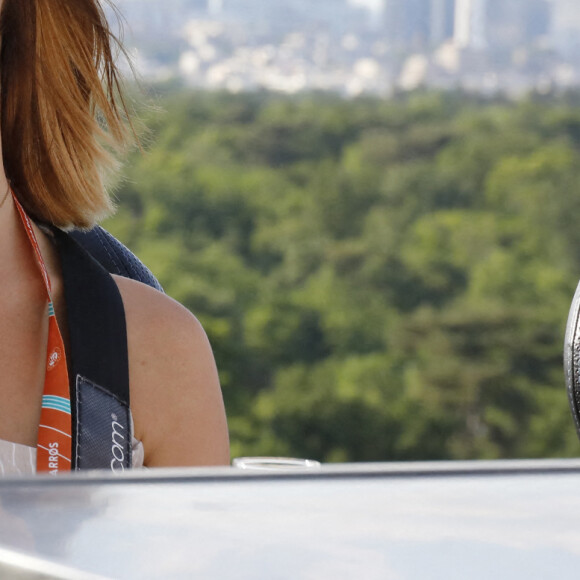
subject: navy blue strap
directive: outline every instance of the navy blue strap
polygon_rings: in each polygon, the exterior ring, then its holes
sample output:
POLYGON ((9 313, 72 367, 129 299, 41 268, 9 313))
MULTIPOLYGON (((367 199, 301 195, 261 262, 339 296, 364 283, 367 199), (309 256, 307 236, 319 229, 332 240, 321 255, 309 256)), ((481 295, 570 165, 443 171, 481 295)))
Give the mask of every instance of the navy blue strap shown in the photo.
POLYGON ((161 285, 149 269, 126 247, 108 232, 99 226, 87 231, 73 230, 69 235, 76 241, 96 259, 108 272, 139 281, 163 292, 161 285))

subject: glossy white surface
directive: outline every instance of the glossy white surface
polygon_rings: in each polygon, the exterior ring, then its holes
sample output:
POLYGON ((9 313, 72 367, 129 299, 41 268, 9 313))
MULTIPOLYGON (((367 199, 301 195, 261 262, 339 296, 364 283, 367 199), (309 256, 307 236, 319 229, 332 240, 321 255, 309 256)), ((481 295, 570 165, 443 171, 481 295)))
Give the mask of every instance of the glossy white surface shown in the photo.
POLYGON ((448 580, 577 578, 580 567, 580 464, 576 462, 509 463, 477 464, 429 464, 323 467, 320 474, 272 476, 265 477, 241 475, 237 472, 168 472, 136 477, 126 481, 67 480, 0 485, 0 503, 5 511, 0 518, 0 540, 5 545, 112 578, 295 579, 443 579, 448 580))

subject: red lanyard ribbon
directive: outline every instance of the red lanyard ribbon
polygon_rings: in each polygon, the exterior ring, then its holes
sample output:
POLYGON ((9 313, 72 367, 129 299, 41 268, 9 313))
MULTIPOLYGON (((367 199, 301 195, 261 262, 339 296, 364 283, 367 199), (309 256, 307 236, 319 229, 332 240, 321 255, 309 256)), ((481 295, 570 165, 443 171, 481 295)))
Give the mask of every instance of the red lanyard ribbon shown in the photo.
POLYGON ((37 452, 37 472, 48 472, 55 475, 61 472, 71 471, 72 443, 72 426, 69 382, 64 344, 57 321, 51 296, 51 285, 48 273, 31 221, 14 195, 12 196, 32 247, 45 284, 48 306, 48 320, 49 324, 46 372, 38 437, 37 452))

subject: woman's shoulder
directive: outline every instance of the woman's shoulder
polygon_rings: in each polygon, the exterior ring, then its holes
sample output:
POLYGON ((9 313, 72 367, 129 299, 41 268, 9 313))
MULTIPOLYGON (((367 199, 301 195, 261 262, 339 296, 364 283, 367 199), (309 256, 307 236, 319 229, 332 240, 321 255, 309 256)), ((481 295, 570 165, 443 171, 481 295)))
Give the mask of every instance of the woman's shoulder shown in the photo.
MULTIPOLYGON (((151 331, 162 340, 171 342, 173 347, 179 348, 181 344, 182 332, 189 339, 205 340, 206 336, 202 326, 194 315, 185 307, 167 295, 145 284, 135 280, 113 274, 113 277, 122 296, 127 318, 133 328, 139 330, 139 337, 144 340, 143 330, 151 331)), ((146 340, 150 341, 152 336, 146 340)))
POLYGON ((183 306, 166 295, 137 281, 114 276, 125 306, 127 329, 132 413, 135 420, 135 435, 144 442, 146 452, 145 463, 150 466, 217 465, 230 462, 226 420, 217 371, 209 341, 199 321, 183 306))

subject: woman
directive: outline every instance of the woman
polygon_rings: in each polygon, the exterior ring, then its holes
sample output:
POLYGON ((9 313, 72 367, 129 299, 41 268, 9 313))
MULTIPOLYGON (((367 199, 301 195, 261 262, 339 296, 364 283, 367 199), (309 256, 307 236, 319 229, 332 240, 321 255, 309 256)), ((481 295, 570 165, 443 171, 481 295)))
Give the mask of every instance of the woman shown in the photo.
MULTIPOLYGON (((75 434, 84 430, 74 413, 81 408, 78 399, 72 409, 65 400, 80 377, 69 376, 71 340, 67 314, 75 304, 65 302, 62 257, 55 240, 64 235, 51 228, 88 228, 112 209, 102 184, 103 169, 111 165, 110 150, 122 147, 126 139, 123 103, 111 50, 112 38, 98 0, 0 0, 1 77, 0 124, 2 152, 0 170, 0 358, 2 365, 0 380, 0 469, 7 473, 30 473, 36 470, 57 473, 75 468, 75 434), (69 408, 69 415, 56 413, 58 405, 69 408), (52 434, 66 443, 52 442, 52 434), (69 457, 63 450, 68 440, 69 457)), ((211 348, 199 323, 184 307, 157 291, 131 279, 113 277, 125 311, 131 404, 133 464, 151 467, 228 464, 229 458, 228 437, 222 398, 211 348)), ((122 432, 113 412, 112 427, 113 454, 122 432)))

